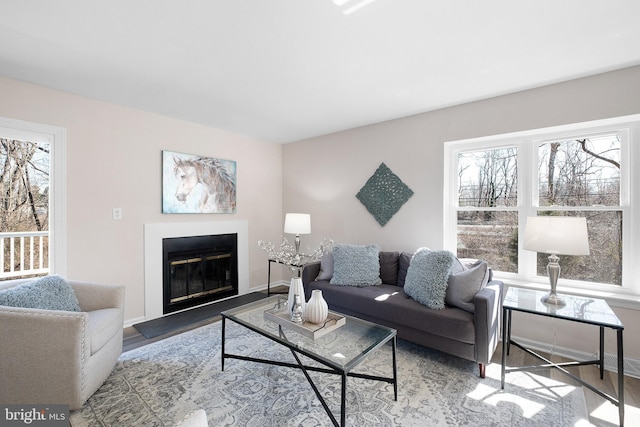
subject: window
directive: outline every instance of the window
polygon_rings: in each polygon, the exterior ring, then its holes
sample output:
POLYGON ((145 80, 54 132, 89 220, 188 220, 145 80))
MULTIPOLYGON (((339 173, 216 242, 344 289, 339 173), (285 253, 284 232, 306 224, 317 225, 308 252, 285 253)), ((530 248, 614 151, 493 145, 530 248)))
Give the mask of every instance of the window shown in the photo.
POLYGON ((445 143, 445 189, 444 212, 445 247, 463 258, 482 258, 487 260, 498 275, 508 280, 546 283, 547 254, 536 254, 521 248, 520 242, 527 216, 544 215, 580 216, 587 218, 590 248, 589 256, 561 256, 561 285, 605 289, 611 291, 640 293, 630 279, 638 268, 628 261, 636 258, 632 254, 640 249, 631 230, 640 228, 640 220, 633 215, 631 201, 640 190, 631 187, 631 164, 639 164, 631 147, 640 143, 640 116, 628 117, 469 140, 445 143))
POLYGON ((65 203, 65 154, 66 136, 63 128, 16 120, 0 117, 0 139, 5 149, 1 157, 5 174, 2 202, 5 206, 7 215, 2 216, 2 220, 11 220, 13 225, 4 227, 2 232, 27 232, 24 237, 6 241, 0 247, 0 253, 6 245, 4 256, 9 259, 9 264, 14 266, 14 271, 9 267, 3 277, 20 276, 20 268, 31 270, 28 274, 39 274, 41 259, 44 269, 51 273, 66 275, 65 203), (12 250, 13 245, 14 261, 10 261, 12 250), (48 237, 39 235, 48 230, 48 237))
POLYGON ((2 197, 0 208, 0 278, 22 277, 47 274, 49 270, 49 196, 50 143, 46 142, 35 142, 4 138, 0 137, 0 193, 2 197))
POLYGON ((492 261, 492 269, 517 273, 517 241, 518 237, 517 192, 518 175, 517 168, 517 148, 507 147, 479 151, 463 152, 458 154, 457 164, 458 180, 457 244, 457 256, 464 258, 482 258, 492 261))

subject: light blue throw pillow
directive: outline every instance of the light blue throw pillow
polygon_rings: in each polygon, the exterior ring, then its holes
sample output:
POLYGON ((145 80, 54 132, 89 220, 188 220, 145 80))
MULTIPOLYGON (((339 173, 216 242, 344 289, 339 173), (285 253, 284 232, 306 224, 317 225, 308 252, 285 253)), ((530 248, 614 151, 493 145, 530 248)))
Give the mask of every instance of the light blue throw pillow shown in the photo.
POLYGON ((46 276, 34 281, 21 284, 17 286, 0 291, 0 305, 16 307, 69 311, 81 311, 77 298, 71 285, 64 279, 59 276, 46 276))
POLYGON ((426 248, 421 248, 413 256, 407 272, 404 288, 405 293, 418 302, 432 309, 441 309, 445 308, 445 299, 450 272, 456 260, 455 255, 448 251, 432 251, 426 248))
POLYGON ((361 287, 366 286, 379 285, 382 283, 380 277, 379 247, 376 245, 358 245, 340 244, 334 246, 333 251, 334 269, 330 284, 348 286, 357 286, 361 287))

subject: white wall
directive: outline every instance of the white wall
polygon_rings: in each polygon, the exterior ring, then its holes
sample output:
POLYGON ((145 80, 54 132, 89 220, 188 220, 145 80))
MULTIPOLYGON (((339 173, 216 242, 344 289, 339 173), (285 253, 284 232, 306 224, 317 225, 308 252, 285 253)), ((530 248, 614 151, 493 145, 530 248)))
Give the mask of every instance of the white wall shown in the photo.
POLYGON ((281 233, 282 213, 282 146, 217 129, 85 98, 0 77, 0 116, 67 128, 67 217, 68 276, 74 279, 124 284, 126 288, 125 321, 141 320, 144 316, 144 273, 143 226, 147 223, 246 220, 249 225, 249 286, 258 287, 266 283, 267 269, 266 255, 257 247, 257 239, 277 240, 281 233), (237 214, 183 214, 165 215, 161 213, 161 150, 168 150, 234 160, 237 164, 237 214), (123 220, 112 220, 113 207, 122 207, 123 220))
MULTIPOLYGON (((284 211, 309 212, 312 217, 312 235, 305 237, 309 243, 317 242, 324 236, 345 243, 378 243, 383 250, 412 251, 422 246, 441 249, 443 242, 443 142, 640 113, 640 66, 618 71, 431 112, 302 141, 284 146, 283 157, 284 211), (355 196, 382 161, 414 191, 414 195, 384 227, 380 226, 355 196)), ((640 359, 640 312, 616 307, 615 311, 626 325, 626 353, 640 359)), ((590 341, 594 330, 576 330, 557 326, 558 341, 569 347, 591 352, 595 348, 590 341)), ((523 321, 514 325, 514 333, 538 341, 548 340, 550 330, 532 322, 525 328, 523 321)), ((606 352, 614 352, 615 346, 612 336, 607 336, 606 352)))

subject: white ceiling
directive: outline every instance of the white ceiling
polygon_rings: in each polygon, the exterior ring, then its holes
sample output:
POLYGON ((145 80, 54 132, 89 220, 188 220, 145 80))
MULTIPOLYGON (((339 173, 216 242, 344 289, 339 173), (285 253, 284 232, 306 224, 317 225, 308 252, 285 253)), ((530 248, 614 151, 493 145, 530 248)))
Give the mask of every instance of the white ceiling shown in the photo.
POLYGON ((640 64, 640 0, 560 0, 199 0, 0 0, 0 75, 34 83, 101 100, 197 122, 278 143, 284 143, 485 98, 640 64))

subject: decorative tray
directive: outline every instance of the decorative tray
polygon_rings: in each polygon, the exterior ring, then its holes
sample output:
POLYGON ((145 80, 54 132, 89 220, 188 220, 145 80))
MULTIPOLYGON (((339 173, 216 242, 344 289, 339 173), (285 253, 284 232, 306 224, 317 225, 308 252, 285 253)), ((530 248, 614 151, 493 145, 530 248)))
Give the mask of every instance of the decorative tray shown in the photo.
POLYGON ((326 320, 323 324, 315 324, 307 322, 297 324, 291 321, 289 313, 286 307, 279 307, 275 307, 264 312, 264 318, 274 322, 281 326, 291 329, 303 335, 313 339, 321 337, 330 332, 342 326, 346 323, 346 318, 340 314, 330 311, 326 320))

